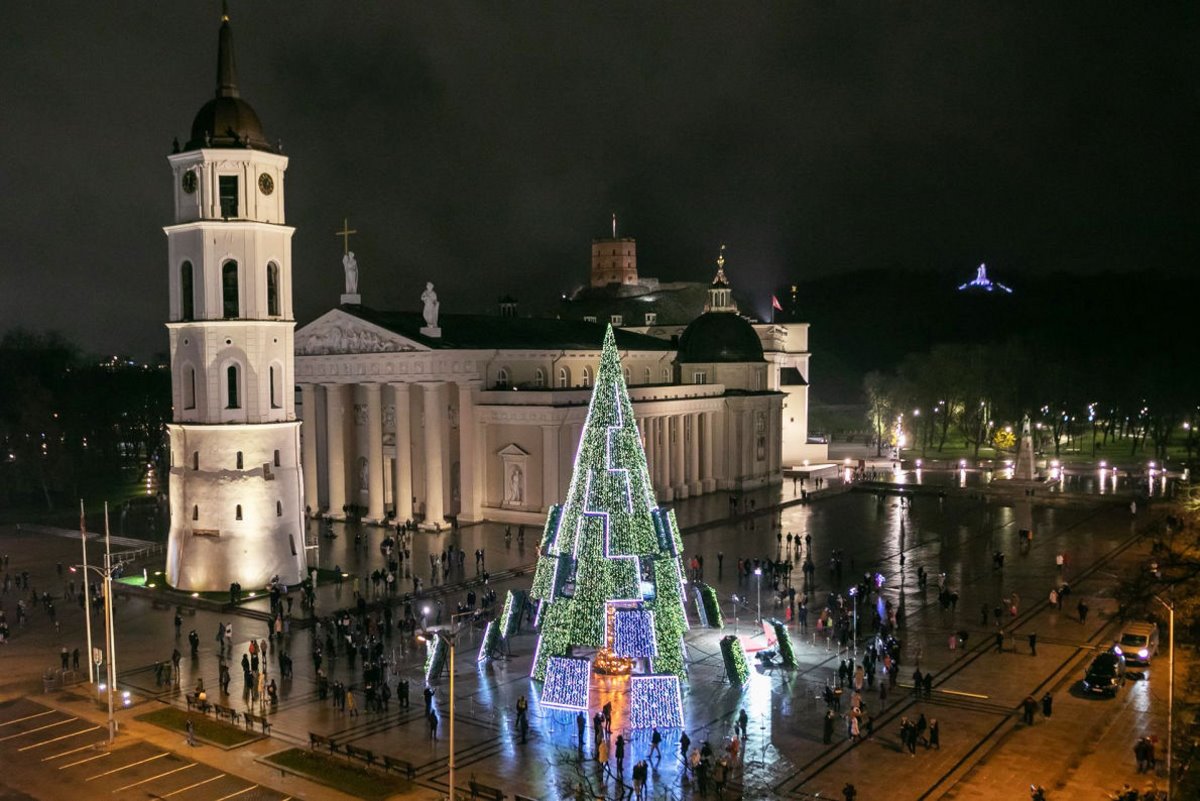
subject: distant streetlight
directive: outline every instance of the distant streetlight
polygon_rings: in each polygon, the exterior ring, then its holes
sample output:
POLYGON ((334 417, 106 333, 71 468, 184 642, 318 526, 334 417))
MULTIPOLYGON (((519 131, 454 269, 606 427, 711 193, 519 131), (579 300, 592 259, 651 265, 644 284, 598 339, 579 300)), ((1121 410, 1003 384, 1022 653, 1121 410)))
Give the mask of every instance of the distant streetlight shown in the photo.
POLYGON ((761 595, 762 573, 762 567, 756 567, 754 571, 757 581, 757 620, 760 625, 762 621, 761 610, 761 595))
POLYGON ((854 586, 849 589, 849 594, 853 600, 853 643, 854 653, 857 654, 857 641, 858 619, 857 607, 858 605, 858 587, 854 586))
POLYGON ((734 607, 735 625, 735 636, 738 632, 738 608, 740 601, 738 594, 733 594, 732 599, 734 607))
MULTIPOLYGON (((449 649, 449 670, 450 674, 449 691, 449 744, 448 769, 449 799, 455 799, 455 696, 454 686, 456 638, 463 628, 454 621, 460 618, 474 615, 473 611, 451 616, 451 628, 423 632, 418 638, 421 642, 429 642, 431 637, 435 637, 446 643, 449 649)), ((428 615, 428 606, 424 610, 428 615)))

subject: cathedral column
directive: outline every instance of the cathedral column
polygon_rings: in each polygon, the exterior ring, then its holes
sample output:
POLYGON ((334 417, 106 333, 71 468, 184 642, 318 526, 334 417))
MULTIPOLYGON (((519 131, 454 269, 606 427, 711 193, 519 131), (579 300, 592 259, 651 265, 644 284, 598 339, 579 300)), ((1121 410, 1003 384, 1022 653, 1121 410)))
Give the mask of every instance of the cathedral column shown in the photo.
POLYGON ((674 430, 672 475, 675 499, 680 499, 688 497, 688 490, 686 477, 685 440, 684 419, 683 415, 672 415, 671 420, 674 430))
POLYGON ((424 395, 424 431, 426 482, 426 499, 424 527, 441 527, 444 521, 444 455, 442 449, 444 433, 446 406, 444 382, 422 383, 424 395))
POLYGON ((315 512, 319 508, 317 452, 317 395, 315 385, 310 383, 300 384, 302 397, 302 415, 301 438, 302 444, 301 465, 303 474, 304 490, 303 503, 306 509, 310 509, 315 512))
POLYGON ((689 491, 690 495, 694 496, 702 493, 702 485, 700 473, 700 414, 693 412, 686 416, 690 427, 690 438, 688 442, 688 455, 689 463, 688 467, 689 491))
POLYGON ((460 505, 459 520, 466 522, 482 520, 479 490, 475 410, 474 405, 474 386, 460 382, 458 386, 459 396, 459 463, 460 505))
POLYGON ((559 434, 560 428, 558 424, 542 425, 542 467, 543 471, 542 480, 542 508, 548 510, 551 505, 560 501, 559 494, 559 434))
POLYGON ((363 384, 367 398, 368 501, 367 520, 382 521, 385 515, 384 508, 383 475, 381 385, 376 383, 363 384))
POLYGON ((711 492, 715 490, 716 484, 714 473, 714 412, 710 411, 702 413, 701 417, 703 424, 703 453, 701 478, 704 492, 711 492))
POLYGON ((672 491, 670 477, 671 460, 670 437, 668 418, 660 416, 654 418, 656 437, 658 441, 658 461, 656 481, 659 487, 659 498, 664 501, 672 499, 672 491))
POLYGON ((341 519, 345 516, 346 488, 344 418, 347 386, 340 384, 325 384, 327 436, 327 473, 329 506, 328 514, 341 519))
POLYGON ((643 417, 640 422, 644 437, 645 446, 644 447, 648 470, 647 470, 651 484, 651 490, 657 497, 657 483, 655 473, 657 466, 657 459, 655 455, 655 447, 653 418, 643 417))
POLYGON ((395 383, 391 385, 393 390, 395 411, 395 467, 393 471, 394 487, 393 493, 396 523, 403 523, 413 518, 413 499, 411 449, 411 408, 410 385, 405 383, 395 383))

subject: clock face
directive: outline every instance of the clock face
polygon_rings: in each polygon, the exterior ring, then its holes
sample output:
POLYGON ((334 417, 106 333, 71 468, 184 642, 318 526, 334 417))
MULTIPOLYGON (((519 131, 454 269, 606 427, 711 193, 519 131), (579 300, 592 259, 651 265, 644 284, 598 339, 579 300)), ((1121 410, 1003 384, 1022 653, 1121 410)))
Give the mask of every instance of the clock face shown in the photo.
POLYGON ((191 170, 187 170, 181 177, 181 185, 184 192, 190 195, 196 191, 197 185, 197 178, 195 172, 191 170))
POLYGON ((258 184, 261 192, 265 195, 271 195, 274 189, 274 182, 271 176, 264 172, 258 177, 258 184))

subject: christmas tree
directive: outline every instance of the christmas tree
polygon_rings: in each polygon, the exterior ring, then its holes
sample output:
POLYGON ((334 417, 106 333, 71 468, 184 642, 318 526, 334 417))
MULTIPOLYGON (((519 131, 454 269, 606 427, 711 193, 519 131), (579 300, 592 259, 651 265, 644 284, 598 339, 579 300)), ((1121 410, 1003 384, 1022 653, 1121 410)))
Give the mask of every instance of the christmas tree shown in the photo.
POLYGON ((596 669, 610 669, 624 661, 628 673, 632 659, 646 658, 652 673, 684 675, 684 633, 688 626, 684 605, 682 545, 673 513, 658 508, 611 327, 605 333, 602 355, 585 424, 578 447, 568 493, 563 503, 550 508, 530 596, 542 602, 539 612, 540 633, 532 676, 545 681, 548 659, 570 654, 572 647, 597 648, 596 669))

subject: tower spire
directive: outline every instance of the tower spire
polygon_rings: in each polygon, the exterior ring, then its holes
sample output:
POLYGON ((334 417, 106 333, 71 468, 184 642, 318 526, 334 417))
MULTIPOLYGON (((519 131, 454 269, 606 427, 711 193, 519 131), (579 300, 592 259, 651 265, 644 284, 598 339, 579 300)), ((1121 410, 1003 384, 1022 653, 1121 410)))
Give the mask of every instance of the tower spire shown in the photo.
POLYGON ((239 97, 231 27, 227 0, 222 1, 222 21, 219 33, 218 68, 216 97, 239 97))

